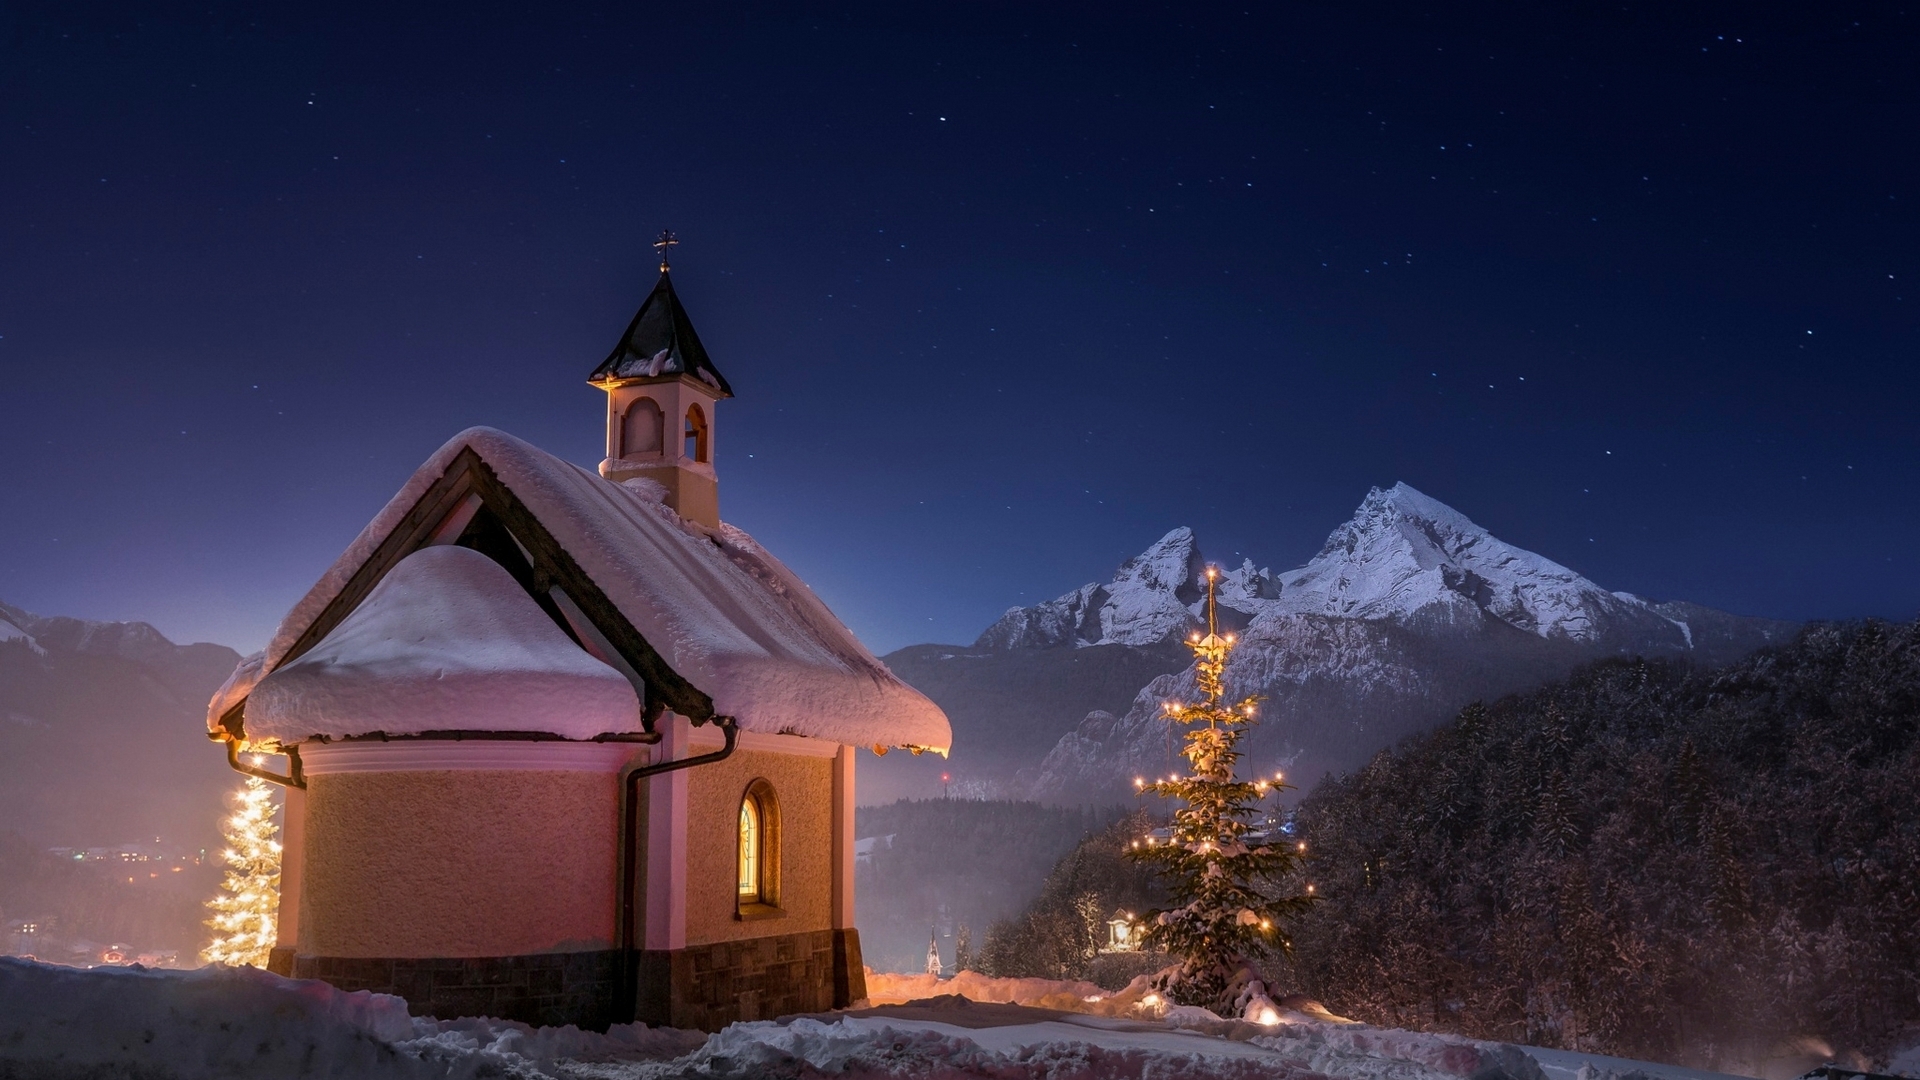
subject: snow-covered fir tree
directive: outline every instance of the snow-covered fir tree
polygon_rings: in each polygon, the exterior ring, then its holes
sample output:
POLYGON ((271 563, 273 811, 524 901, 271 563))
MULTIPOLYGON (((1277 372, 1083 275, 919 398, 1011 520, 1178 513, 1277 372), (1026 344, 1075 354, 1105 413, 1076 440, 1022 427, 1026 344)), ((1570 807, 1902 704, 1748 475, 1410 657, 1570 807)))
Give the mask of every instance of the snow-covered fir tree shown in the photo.
POLYGON ((1187 775, 1151 782, 1136 780, 1138 791, 1181 801, 1164 842, 1149 838, 1132 846, 1127 854, 1155 868, 1172 900, 1167 909, 1148 913, 1143 945, 1170 953, 1181 961, 1165 980, 1164 990, 1174 1001, 1228 1011, 1245 991, 1246 970, 1262 957, 1287 948, 1286 922, 1312 905, 1310 895, 1279 895, 1301 860, 1297 846, 1252 823, 1264 798, 1286 787, 1279 778, 1243 780, 1237 777, 1238 743, 1254 720, 1257 697, 1226 704, 1222 677, 1235 637, 1218 633, 1214 596, 1220 572, 1208 567, 1207 633, 1191 635, 1188 644, 1194 653, 1198 702, 1168 702, 1166 718, 1187 727, 1182 754, 1188 764, 1187 775))
POLYGON ((206 923, 214 932, 213 942, 201 953, 206 962, 265 967, 276 936, 275 918, 279 892, 281 849, 273 819, 276 809, 271 785, 252 776, 233 797, 238 810, 222 824, 226 846, 221 854, 228 868, 219 893, 207 903, 214 916, 206 923))

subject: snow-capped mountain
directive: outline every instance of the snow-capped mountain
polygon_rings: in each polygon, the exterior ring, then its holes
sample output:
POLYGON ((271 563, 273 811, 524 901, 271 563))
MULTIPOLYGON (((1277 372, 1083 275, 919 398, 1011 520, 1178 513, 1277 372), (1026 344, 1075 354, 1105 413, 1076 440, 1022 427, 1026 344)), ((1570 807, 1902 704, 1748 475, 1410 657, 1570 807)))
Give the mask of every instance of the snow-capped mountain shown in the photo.
MULTIPOLYGON (((1154 645, 1184 636, 1205 603, 1201 575, 1205 564, 1191 528, 1181 527, 1173 530, 1141 554, 1123 564, 1108 584, 1088 584, 1057 599, 1029 607, 1010 609, 976 640, 975 648, 1014 648, 1116 644, 1134 646, 1154 645)), ((1280 594, 1269 570, 1255 570, 1250 560, 1225 574, 1218 592, 1219 603, 1244 615, 1256 614, 1280 594)))
MULTIPOLYGON (((1296 777, 1353 767, 1402 736, 1438 722, 1474 698, 1498 696, 1559 676, 1580 663, 1610 655, 1689 656, 1709 664, 1724 662, 1793 633, 1794 624, 1735 616, 1684 602, 1661 603, 1605 588, 1552 560, 1501 541, 1457 511, 1405 484, 1373 490, 1305 565, 1277 575, 1248 561, 1225 572, 1218 595, 1222 619, 1241 634, 1227 674, 1231 692, 1265 694, 1264 721, 1248 744, 1258 766, 1292 763, 1296 777)), ((978 732, 996 743, 1030 745, 1043 728, 1059 733, 1053 747, 1012 782, 1000 764, 988 786, 1071 802, 1125 791, 1134 775, 1165 770, 1175 742, 1160 715, 1160 702, 1191 690, 1191 672, 1178 641, 1203 617, 1203 556, 1192 530, 1179 527, 1120 568, 1107 584, 1091 583, 1048 602, 1007 611, 969 649, 933 654, 904 650, 887 659, 911 681, 919 678, 956 721, 955 769, 967 776, 970 704, 985 687, 974 683, 1014 675, 1016 661, 1035 674, 1118 648, 1156 672, 1126 708, 1090 699, 1076 727, 1060 714, 1019 718, 1027 730, 978 732)), ((996 703, 1020 697, 1015 687, 997 686, 990 693, 996 703)))
MULTIPOLYGON (((1277 576, 1248 562, 1225 573, 1218 595, 1221 606, 1251 618, 1285 613, 1395 622, 1402 626, 1438 632, 1480 631, 1489 619, 1545 638, 1597 644, 1619 636, 1637 647, 1690 648, 1688 622, 1633 594, 1611 592, 1547 558, 1502 542, 1457 511, 1401 482, 1388 490, 1372 489, 1352 519, 1333 530, 1319 553, 1304 566, 1277 576)), ((1177 528, 1121 568, 1107 585, 1090 584, 1047 603, 1009 610, 975 644, 987 648, 1114 644, 1147 645, 1182 635, 1202 613, 1201 556, 1191 529, 1177 528)))

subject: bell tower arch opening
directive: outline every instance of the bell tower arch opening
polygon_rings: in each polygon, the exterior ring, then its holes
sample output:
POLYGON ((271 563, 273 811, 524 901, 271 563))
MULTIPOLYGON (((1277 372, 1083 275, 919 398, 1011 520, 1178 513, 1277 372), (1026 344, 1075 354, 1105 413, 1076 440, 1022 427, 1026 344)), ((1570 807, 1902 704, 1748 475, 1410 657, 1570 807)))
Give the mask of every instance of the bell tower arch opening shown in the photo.
POLYGON ((660 276, 610 355, 591 374, 588 382, 608 395, 606 455, 599 468, 601 476, 616 482, 646 478, 665 488, 664 501, 687 520, 718 529, 717 477, 714 469, 717 401, 732 396, 731 388, 710 359, 675 291, 665 253, 676 241, 669 231, 654 244, 661 251, 660 276))
POLYGON ((689 406, 685 420, 685 443, 683 456, 697 463, 709 463, 708 428, 705 414, 698 403, 689 406))
POLYGON ((664 417, 658 403, 651 398, 639 396, 626 410, 622 424, 618 457, 628 460, 658 459, 664 452, 664 417))

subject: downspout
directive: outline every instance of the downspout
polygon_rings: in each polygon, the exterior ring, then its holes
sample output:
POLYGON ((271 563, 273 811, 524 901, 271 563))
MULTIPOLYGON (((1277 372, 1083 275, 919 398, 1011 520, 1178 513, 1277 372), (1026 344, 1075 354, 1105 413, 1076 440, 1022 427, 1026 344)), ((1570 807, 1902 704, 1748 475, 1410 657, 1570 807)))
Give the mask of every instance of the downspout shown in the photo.
POLYGON ((715 715, 712 720, 721 730, 724 742, 720 750, 640 767, 628 773, 624 786, 624 865, 619 898, 619 932, 623 941, 622 1000, 617 1012, 630 1020, 638 1005, 638 959, 642 949, 637 930, 639 834, 640 823, 638 809, 641 780, 666 773, 718 762, 730 757, 737 745, 738 727, 735 717, 715 715))
POLYGON ((240 740, 224 732, 210 734, 210 738, 221 740, 226 743, 228 765, 236 771, 249 776, 290 788, 305 789, 307 785, 305 780, 298 746, 287 746, 282 752, 289 758, 290 766, 289 775, 276 774, 259 766, 240 761, 240 740))

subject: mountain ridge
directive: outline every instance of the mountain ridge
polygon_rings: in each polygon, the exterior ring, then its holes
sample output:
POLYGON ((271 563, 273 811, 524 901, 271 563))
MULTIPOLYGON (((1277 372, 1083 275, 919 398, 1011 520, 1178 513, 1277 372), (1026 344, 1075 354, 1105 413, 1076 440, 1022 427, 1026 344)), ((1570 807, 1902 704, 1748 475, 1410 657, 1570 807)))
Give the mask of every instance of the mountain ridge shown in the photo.
MULTIPOLYGON (((1288 766, 1296 777, 1355 768, 1378 750, 1443 718, 1473 698, 1501 696, 1563 675, 1582 663, 1610 655, 1685 656, 1706 664, 1722 664, 1792 635, 1798 624, 1722 612, 1686 601, 1657 601, 1603 587, 1557 562, 1500 540, 1459 511, 1403 483, 1373 489, 1305 564, 1277 575, 1247 559, 1223 572, 1216 597, 1222 624, 1241 635, 1226 675, 1231 693, 1265 695, 1264 720, 1248 741, 1257 764, 1288 766)), ((1107 583, 1093 582, 1040 604, 1010 608, 969 647, 915 646, 888 655, 886 662, 949 711, 957 726, 953 770, 969 790, 1069 802, 1125 797, 1135 774, 1165 770, 1173 747, 1158 703, 1193 691, 1190 660, 1177 643, 1202 621, 1204 555, 1191 527, 1175 528, 1119 568, 1107 583), (1076 717, 1064 713, 1059 677, 1087 651, 1128 650, 1135 662, 1107 666, 1148 677, 1124 707, 1114 707, 1110 688, 1076 717), (1011 769, 996 746, 1033 746, 1057 736, 1044 756, 1011 769), (1053 702, 1045 708, 1013 709, 1024 691, 1053 702), (979 707, 987 695, 1000 703, 999 712, 979 707), (985 685, 996 676, 1024 684, 985 685)), ((896 782, 913 767, 893 766, 875 772, 896 782)))
POLYGON ((225 794, 236 781, 221 755, 202 735, 204 703, 240 659, 237 651, 212 643, 175 644, 149 624, 43 616, 0 602, 0 822, 37 842, 86 846, 160 837, 189 849, 216 841, 225 794))
MULTIPOLYGON (((1542 637, 1595 642, 1624 632, 1684 649, 1692 647, 1688 617, 1746 619, 1687 602, 1661 602, 1605 588, 1557 562, 1499 540, 1463 514, 1401 482, 1388 489, 1371 488, 1352 519, 1336 527, 1308 563, 1279 575, 1255 567, 1251 559, 1221 573, 1218 605, 1248 620, 1272 613, 1311 614, 1473 628, 1480 617, 1491 618, 1542 637)), ((974 648, 1010 648, 1108 644, 1149 645, 1176 637, 1201 616, 1200 569, 1205 562, 1192 529, 1182 525, 1121 566, 1109 583, 1090 583, 1048 602, 1010 609, 980 635, 974 648)))

